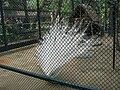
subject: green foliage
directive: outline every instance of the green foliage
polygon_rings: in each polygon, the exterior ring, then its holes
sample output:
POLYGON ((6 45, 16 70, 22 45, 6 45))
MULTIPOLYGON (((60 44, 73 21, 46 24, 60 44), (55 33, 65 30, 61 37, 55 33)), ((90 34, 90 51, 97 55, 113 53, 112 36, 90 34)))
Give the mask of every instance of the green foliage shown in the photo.
MULTIPOLYGON (((68 12, 72 12, 72 1, 70 0, 61 0, 64 1, 60 3, 62 4, 61 11, 59 12, 62 12, 62 16, 66 16, 68 12)), ((50 9, 50 11, 55 12, 57 12, 59 8, 59 3, 60 5, 59 0, 50 0, 50 5, 48 6, 50 9)), ((35 9, 37 8, 37 4, 36 0, 29 0, 28 5, 28 7, 33 7, 31 8, 35 9)), ((39 0, 40 7, 43 8, 44 4, 43 6, 44 3, 44 0, 39 0)))
MULTIPOLYGON (((110 6, 107 2, 106 5, 105 6, 105 1, 108 2, 110 0, 91 0, 90 5, 95 9, 97 13, 100 18, 101 23, 104 24, 106 22, 108 25, 109 23, 109 16, 110 6), (106 17, 105 15, 106 12, 106 17)), ((73 8, 72 10, 72 0, 61 0, 62 4, 61 11, 60 11, 62 16, 65 17, 67 16, 69 12, 72 12, 73 8)), ((5 2, 8 2, 9 3, 8 7, 5 8, 23 8, 23 3, 22 5, 23 1, 22 3, 23 0, 3 0, 5 4, 5 2)), ((48 6, 50 10, 50 11, 57 12, 59 8, 59 0, 50 0, 50 5, 48 5, 48 6)), ((37 9, 37 0, 25 0, 28 1, 27 6, 29 8, 33 9, 37 9)), ((78 0, 73 0, 73 1, 77 1, 79 3, 74 3, 75 5, 74 5, 76 8, 76 4, 77 5, 81 3, 81 2, 82 1, 82 3, 87 4, 89 3, 89 0, 78 0)), ((41 9, 43 9, 44 3, 45 3, 44 0, 39 0, 39 4, 41 9)), ((117 3, 119 8, 118 15, 119 16, 120 14, 120 2, 118 3, 117 3)), ((119 18, 118 16, 118 21, 120 21, 120 16, 119 18)))
MULTIPOLYGON (((37 0, 29 0, 28 3, 28 8, 35 9, 37 9, 37 0)), ((39 0, 39 4, 41 8, 43 4, 43 2, 45 0, 39 0)))
POLYGON ((69 12, 72 12, 72 1, 70 0, 64 0, 62 4, 61 10, 62 14, 62 16, 67 16, 69 12))
POLYGON ((59 10, 58 9, 58 2, 57 4, 58 0, 51 0, 50 3, 51 1, 50 8, 52 12, 59 10))
POLYGON ((3 31, 2 30, 2 26, 0 24, 0 33, 1 35, 3 31))

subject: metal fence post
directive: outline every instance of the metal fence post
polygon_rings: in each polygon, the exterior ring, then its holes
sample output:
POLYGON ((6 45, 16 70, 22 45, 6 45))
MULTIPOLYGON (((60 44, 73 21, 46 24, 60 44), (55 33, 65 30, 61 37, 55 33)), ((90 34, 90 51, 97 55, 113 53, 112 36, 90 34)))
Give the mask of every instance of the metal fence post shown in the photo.
POLYGON ((60 18, 61 21, 61 9, 63 0, 59 0, 58 5, 58 14, 60 18))
POLYGON ((74 12, 74 0, 71 0, 72 4, 72 12, 74 12))
POLYGON ((110 18, 111 27, 110 25, 112 32, 111 33, 113 37, 113 69, 115 69, 115 50, 116 52, 115 47, 116 49, 115 45, 116 31, 116 5, 114 4, 116 4, 114 0, 111 0, 110 3, 110 8, 111 20, 110 18))
POLYGON ((39 39, 42 39, 41 34, 41 30, 40 17, 40 9, 39 0, 37 0, 37 15, 38 23, 39 35, 39 39))
POLYGON ((101 34, 105 35, 104 34, 107 30, 107 2, 108 1, 104 0, 105 4, 105 13, 104 20, 105 18, 104 25, 104 32, 101 34))
POLYGON ((7 39, 5 26, 4 19, 4 15, 3 6, 3 2, 4 1, 0 0, 0 8, 1 16, 1 20, 3 32, 4 42, 5 46, 5 50, 7 50, 7 39))
POLYGON ((116 9, 117 13, 117 16, 116 14, 117 20, 117 29, 116 34, 117 32, 116 36, 117 40, 117 47, 116 45, 117 50, 120 50, 120 46, 119 37, 119 28, 120 30, 119 25, 120 25, 119 22, 119 3, 120 1, 118 0, 117 1, 116 9))
POLYGON ((109 35, 112 35, 113 26, 112 28, 113 24, 112 26, 113 22, 112 24, 113 19, 112 21, 113 17, 112 19, 113 16, 111 15, 113 15, 112 10, 113 12, 112 8, 113 9, 112 1, 111 0, 108 2, 110 6, 110 10, 109 14, 110 12, 109 17, 109 30, 108 31, 109 35))

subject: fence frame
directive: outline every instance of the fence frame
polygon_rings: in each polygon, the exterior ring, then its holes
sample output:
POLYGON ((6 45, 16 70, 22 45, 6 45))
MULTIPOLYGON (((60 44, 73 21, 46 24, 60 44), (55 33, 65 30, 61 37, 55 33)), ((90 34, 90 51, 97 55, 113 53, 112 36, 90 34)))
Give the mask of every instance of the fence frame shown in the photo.
MULTIPOLYGON (((77 84, 75 84, 63 81, 57 80, 56 79, 45 76, 40 75, 35 73, 30 72, 15 68, 4 65, 1 65, 0 63, 0 68, 6 69, 12 71, 22 74, 36 78, 41 79, 47 81, 51 81, 57 83, 61 85, 63 85, 74 88, 78 89, 91 90, 100 90, 98 89, 90 88, 86 86, 77 84)), ((8 46, 6 37, 6 33, 4 19, 4 15, 2 5, 2 0, 0 0, 1 17, 3 31, 4 39, 5 43, 4 41, 5 47, 0 48, 0 51, 4 51, 9 50, 15 48, 19 46, 20 48, 20 46, 24 46, 35 43, 39 40, 34 40, 23 43, 16 44, 14 45, 8 46), (2 49, 3 48, 5 49, 2 49)), ((116 48, 115 50, 116 46, 115 41, 116 35, 115 30, 116 32, 116 13, 115 9, 116 11, 116 7, 115 3, 116 4, 114 0, 112 0, 109 2, 111 7, 110 6, 111 10, 111 18, 112 16, 110 23, 111 21, 111 27, 113 31, 113 69, 115 69, 115 56, 116 48)), ((39 31, 39 39, 43 39, 41 37, 41 29, 40 20, 40 16, 41 10, 39 4, 39 0, 37 0, 37 15, 38 19, 39 31)), ((74 3, 73 6, 74 8, 74 3)), ((60 15, 60 10, 59 13, 60 15)), ((105 24, 106 26, 106 23, 105 24)), ((105 28, 106 30, 106 27, 105 28)))

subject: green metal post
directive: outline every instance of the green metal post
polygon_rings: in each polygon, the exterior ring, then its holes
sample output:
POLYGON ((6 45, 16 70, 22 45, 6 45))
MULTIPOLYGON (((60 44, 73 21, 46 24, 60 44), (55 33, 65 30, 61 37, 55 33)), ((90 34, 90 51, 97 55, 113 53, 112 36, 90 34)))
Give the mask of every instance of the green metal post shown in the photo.
POLYGON ((69 82, 67 82, 60 80, 55 79, 48 76, 38 74, 31 72, 19 69, 12 67, 0 64, 0 68, 6 69, 12 71, 25 75, 33 77, 39 79, 51 82, 55 82, 55 83, 69 87, 70 87, 81 90, 99 90, 101 89, 91 88, 87 86, 73 83, 69 82))
POLYGON ((41 34, 41 30, 40 17, 40 12, 41 8, 40 10, 39 0, 37 0, 37 15, 38 23, 39 35, 39 39, 42 39, 41 34))
POLYGON ((72 12, 74 12, 74 0, 71 0, 72 4, 72 12))
POLYGON ((107 6, 107 2, 108 1, 104 0, 105 6, 105 12, 104 21, 105 19, 104 24, 104 32, 102 32, 102 36, 103 35, 105 34, 103 33, 107 31, 107 8, 108 10, 107 6))
POLYGON ((61 21, 61 9, 63 0, 59 0, 58 5, 58 14, 60 18, 61 21))
POLYGON ((1 20, 3 32, 4 42, 5 46, 5 50, 7 50, 7 39, 5 26, 4 19, 4 15, 3 6, 3 2, 4 1, 0 0, 0 8, 1 16, 1 20))
POLYGON ((116 9, 117 13, 117 32, 116 30, 117 36, 116 34, 117 42, 117 50, 119 50, 120 52, 120 48, 119 35, 119 31, 120 27, 119 20, 119 0, 117 0, 117 9, 116 7, 117 11, 116 9))
POLYGON ((110 16, 111 16, 110 20, 110 24, 111 26, 110 27, 112 31, 111 32, 111 33, 113 37, 113 69, 115 69, 115 61, 116 55, 115 57, 116 49, 115 50, 116 46, 115 48, 116 44, 115 42, 116 36, 116 4, 115 6, 116 2, 113 0, 112 0, 108 3, 110 3, 110 16))

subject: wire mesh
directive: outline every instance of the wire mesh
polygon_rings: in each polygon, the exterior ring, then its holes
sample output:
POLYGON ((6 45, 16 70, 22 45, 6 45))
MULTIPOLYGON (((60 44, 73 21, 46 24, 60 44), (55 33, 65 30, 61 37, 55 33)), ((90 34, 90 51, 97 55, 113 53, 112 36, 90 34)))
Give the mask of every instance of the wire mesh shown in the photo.
POLYGON ((119 74, 120 72, 119 68, 120 68, 120 54, 118 47, 119 39, 119 35, 118 31, 120 26, 119 21, 120 16, 119 9, 120 2, 117 3, 111 0, 113 2, 109 2, 109 0, 2 0, 2 5, 0 19, 0 46, 5 45, 9 46, 10 45, 25 42, 21 44, 23 44, 32 39, 37 39, 39 42, 31 45, 0 53, 0 64, 10 66, 16 68, 15 70, 24 70, 32 73, 35 78, 36 73, 40 77, 46 78, 47 76, 47 81, 32 78, 27 76, 23 76, 0 68, 0 83, 0 89, 9 89, 11 90, 16 89, 24 90, 22 89, 29 90, 88 90, 92 89, 99 90, 119 90, 120 86, 119 84, 120 82, 119 74), (78 85, 77 89, 65 87, 72 85, 75 87, 78 85), (114 7, 119 10, 117 11, 113 8, 114 7), (113 64, 115 67, 113 70, 113 64), (60 86, 64 84, 66 86, 60 86), (116 16, 113 14, 116 13, 116 16), (18 83, 15 85, 13 84, 18 83))
POLYGON ((9 0, 4 1, 2 0, 2 6, 3 12, 2 12, 4 16, 4 25, 6 32, 5 30, 6 35, 6 39, 7 38, 5 42, 8 44, 12 44, 16 43, 21 42, 27 39, 27 40, 34 39, 38 38, 38 28, 36 13, 37 15, 37 10, 29 8, 29 7, 26 0, 21 1, 23 0, 18 1, 20 0, 14 1, 16 0, 7 1, 9 0))

